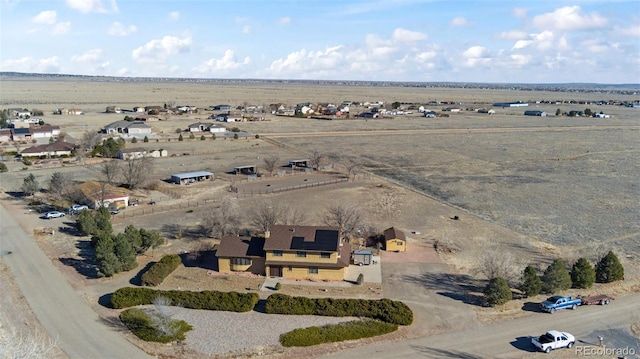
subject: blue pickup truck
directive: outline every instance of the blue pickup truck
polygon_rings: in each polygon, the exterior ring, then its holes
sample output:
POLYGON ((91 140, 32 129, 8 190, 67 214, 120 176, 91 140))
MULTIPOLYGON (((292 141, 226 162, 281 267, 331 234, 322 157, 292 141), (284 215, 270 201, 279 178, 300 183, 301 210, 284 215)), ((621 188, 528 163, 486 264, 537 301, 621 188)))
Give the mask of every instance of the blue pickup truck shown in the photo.
POLYGON ((580 298, 576 298, 569 296, 553 296, 548 298, 540 305, 541 309, 546 312, 553 313, 558 310, 570 308, 574 310, 583 303, 580 298))

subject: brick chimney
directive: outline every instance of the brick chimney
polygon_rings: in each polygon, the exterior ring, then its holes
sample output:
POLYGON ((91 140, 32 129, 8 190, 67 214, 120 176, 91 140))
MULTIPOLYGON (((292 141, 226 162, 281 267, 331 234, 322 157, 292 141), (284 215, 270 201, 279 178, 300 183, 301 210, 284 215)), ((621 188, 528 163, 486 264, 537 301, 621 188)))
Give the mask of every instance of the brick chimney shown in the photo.
POLYGON ((270 231, 268 230, 267 229, 264 233, 264 238, 266 239, 270 238, 270 231))

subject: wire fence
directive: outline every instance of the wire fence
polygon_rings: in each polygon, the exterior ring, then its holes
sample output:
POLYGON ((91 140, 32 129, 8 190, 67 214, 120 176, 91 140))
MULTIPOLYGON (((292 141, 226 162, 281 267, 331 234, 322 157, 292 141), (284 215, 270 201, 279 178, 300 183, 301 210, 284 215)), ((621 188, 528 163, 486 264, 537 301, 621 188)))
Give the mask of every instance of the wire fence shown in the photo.
POLYGON ((231 191, 238 196, 248 197, 272 194, 296 190, 325 186, 349 181, 347 178, 339 178, 339 179, 317 182, 307 183, 299 185, 283 187, 279 187, 253 188, 246 189, 231 185, 231 191))
POLYGON ((212 199, 188 201, 167 204, 157 204, 155 200, 149 202, 137 208, 131 206, 113 216, 114 220, 122 220, 136 217, 177 210, 188 210, 207 206, 211 206, 218 200, 212 199))

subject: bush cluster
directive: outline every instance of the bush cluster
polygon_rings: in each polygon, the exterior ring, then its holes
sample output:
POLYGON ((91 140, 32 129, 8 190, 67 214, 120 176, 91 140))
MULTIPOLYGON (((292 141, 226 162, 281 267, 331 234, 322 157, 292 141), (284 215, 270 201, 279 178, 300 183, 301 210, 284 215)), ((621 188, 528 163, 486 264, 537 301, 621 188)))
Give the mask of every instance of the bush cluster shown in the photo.
POLYGON ((149 313, 144 310, 136 308, 132 308, 124 311, 119 316, 122 322, 137 336, 143 340, 164 343, 168 343, 173 341, 185 339, 185 333, 194 328, 183 320, 172 320, 166 324, 167 328, 159 328, 157 323, 153 319, 149 313))
POLYGON ((162 283, 163 280, 169 275, 182 263, 182 258, 178 255, 166 255, 157 262, 150 267, 142 276, 142 285, 147 286, 156 286, 162 283))
POLYGON ((366 317, 380 320, 389 323, 401 325, 410 325, 413 321, 413 313, 409 307, 402 302, 385 299, 374 300, 360 299, 313 298, 301 297, 294 297, 282 294, 272 294, 267 298, 265 307, 266 313, 273 314, 302 315, 315 315, 341 317, 351 316, 356 317, 366 317))
POLYGON ((491 279, 488 285, 485 287, 484 292, 487 302, 492 305, 501 305, 506 303, 512 299, 512 295, 511 290, 506 280, 501 277, 497 277, 491 279))
POLYGON ((397 330, 398 324, 387 323, 378 320, 366 319, 332 325, 328 325, 320 327, 312 327, 297 329, 280 336, 280 342, 284 347, 301 346, 310 346, 325 343, 366 338, 386 334, 397 330))
POLYGON ((146 305, 151 304, 156 298, 161 296, 170 299, 172 305, 192 309, 216 310, 238 312, 245 312, 253 310, 259 299, 258 293, 221 292, 215 291, 204 291, 198 292, 188 291, 170 290, 166 291, 147 288, 124 287, 117 290, 111 295, 111 303, 114 309, 126 308, 138 305, 146 305))

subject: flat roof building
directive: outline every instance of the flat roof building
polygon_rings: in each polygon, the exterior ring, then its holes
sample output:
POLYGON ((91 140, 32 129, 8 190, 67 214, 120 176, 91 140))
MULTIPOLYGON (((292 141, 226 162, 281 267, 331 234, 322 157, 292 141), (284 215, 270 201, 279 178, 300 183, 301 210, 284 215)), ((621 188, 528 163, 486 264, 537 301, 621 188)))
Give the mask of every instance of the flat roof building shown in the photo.
POLYGON ((210 172, 206 171, 196 171, 192 172, 173 174, 171 177, 171 183, 178 184, 188 184, 201 181, 210 180, 214 180, 214 174, 210 172))

